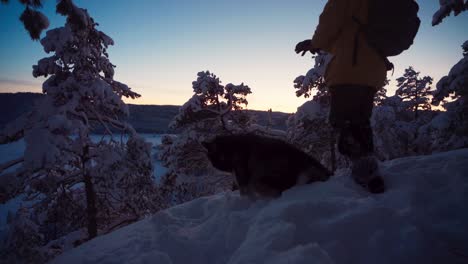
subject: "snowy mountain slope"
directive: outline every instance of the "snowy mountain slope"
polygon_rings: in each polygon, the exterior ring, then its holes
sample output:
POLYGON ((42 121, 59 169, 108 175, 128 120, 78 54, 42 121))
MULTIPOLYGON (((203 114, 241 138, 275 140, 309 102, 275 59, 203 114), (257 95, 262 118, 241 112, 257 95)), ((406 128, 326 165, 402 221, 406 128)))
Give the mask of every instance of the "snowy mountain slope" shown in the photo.
POLYGON ((434 155, 399 159, 381 164, 389 189, 383 195, 370 195, 358 188, 344 170, 327 182, 298 187, 284 193, 282 197, 276 200, 251 202, 235 193, 226 193, 200 199, 172 208, 112 233, 95 239, 58 257, 53 263, 279 263, 468 263, 468 149, 434 155))

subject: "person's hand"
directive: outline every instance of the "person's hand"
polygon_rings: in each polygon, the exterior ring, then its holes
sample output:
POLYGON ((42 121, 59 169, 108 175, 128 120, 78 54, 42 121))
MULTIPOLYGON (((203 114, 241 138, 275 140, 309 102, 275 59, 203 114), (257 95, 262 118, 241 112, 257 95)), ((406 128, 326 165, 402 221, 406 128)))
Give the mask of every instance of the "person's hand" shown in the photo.
POLYGON ((298 54, 302 52, 301 56, 303 56, 309 51, 313 54, 314 54, 319 50, 317 49, 312 48, 312 44, 310 39, 297 43, 299 44, 296 45, 295 52, 298 54))

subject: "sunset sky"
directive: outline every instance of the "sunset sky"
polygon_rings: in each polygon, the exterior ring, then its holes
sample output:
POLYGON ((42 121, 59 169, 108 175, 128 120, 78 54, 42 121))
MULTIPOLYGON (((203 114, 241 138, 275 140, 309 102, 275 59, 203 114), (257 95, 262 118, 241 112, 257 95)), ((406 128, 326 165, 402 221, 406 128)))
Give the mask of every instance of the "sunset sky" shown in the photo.
MULTIPOLYGON (((164 104, 181 105, 192 96, 191 82, 196 79, 197 72, 208 69, 218 75, 224 84, 231 82, 237 84, 243 82, 252 88, 253 94, 248 97, 250 109, 265 110, 271 108, 275 111, 294 112, 306 99, 295 97, 293 82, 296 76, 306 73, 314 64, 310 56, 301 57, 293 52, 296 43, 312 36, 326 0, 203 0, 74 0, 78 6, 88 9, 90 15, 101 25, 97 28, 114 38, 116 45, 109 49, 110 59, 117 66, 115 79, 125 83, 141 94, 143 98, 128 102, 139 104, 164 104)), ((422 25, 413 47, 401 56, 391 59, 396 65, 395 73, 391 80, 401 76, 405 68, 411 65, 423 75, 431 75, 436 82, 449 71, 452 66, 462 58, 461 44, 468 39, 468 11, 456 17, 449 17, 439 26, 431 27, 432 15, 438 8, 438 0, 419 0, 422 25)), ((15 0, 11 0, 9 5, 0 5, 0 21, 2 29, 0 33, 0 92, 16 92, 20 91, 41 92, 41 83, 45 80, 32 77, 32 65, 47 55, 43 50, 39 42, 32 42, 18 18, 24 8, 15 0)), ((43 10, 52 23, 49 29, 64 25, 64 18, 55 13, 55 0, 47 0, 43 10)), ((394 87, 390 87, 389 94, 394 94, 394 87)))

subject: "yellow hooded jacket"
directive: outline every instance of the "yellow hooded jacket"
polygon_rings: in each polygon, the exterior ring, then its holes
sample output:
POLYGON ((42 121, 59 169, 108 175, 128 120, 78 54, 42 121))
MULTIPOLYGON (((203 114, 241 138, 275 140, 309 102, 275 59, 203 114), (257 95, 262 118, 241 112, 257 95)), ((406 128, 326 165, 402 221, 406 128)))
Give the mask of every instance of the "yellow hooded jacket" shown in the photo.
POLYGON ((349 84, 375 87, 377 89, 383 86, 386 79, 386 67, 384 59, 372 48, 370 47, 362 33, 359 34, 359 42, 357 51, 356 64, 353 63, 353 58, 356 34, 359 29, 359 25, 353 20, 353 16, 357 18, 363 24, 367 24, 368 4, 368 0, 329 0, 320 16, 319 23, 312 39, 312 47, 323 50, 334 55, 334 57, 330 63, 325 74, 325 79, 327 86, 344 85, 349 84))

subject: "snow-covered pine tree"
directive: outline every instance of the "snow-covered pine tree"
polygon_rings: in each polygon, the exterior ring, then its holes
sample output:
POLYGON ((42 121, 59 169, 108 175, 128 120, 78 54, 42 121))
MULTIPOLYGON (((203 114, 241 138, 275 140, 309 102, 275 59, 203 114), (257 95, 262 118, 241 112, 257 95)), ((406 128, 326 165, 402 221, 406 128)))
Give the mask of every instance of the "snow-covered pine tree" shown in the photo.
POLYGON ((221 129, 226 130, 230 129, 229 124, 229 115, 234 111, 244 109, 248 104, 246 96, 251 93, 251 89, 245 84, 235 85, 231 83, 224 86, 216 75, 208 71, 197 73, 197 80, 192 83, 194 95, 180 108, 179 113, 173 120, 170 125, 173 128, 182 128, 194 125, 199 125, 204 121, 209 120, 211 124, 210 130, 212 130, 215 122, 221 125, 221 129))
POLYGON ((142 137, 131 136, 124 145, 102 144, 102 149, 98 152, 93 160, 97 163, 92 167, 90 173, 93 179, 97 196, 97 217, 99 226, 102 233, 106 233, 123 226, 136 221, 145 216, 153 213, 164 207, 161 201, 152 173, 153 168, 151 156, 151 144, 144 141, 142 137))
POLYGON ((407 109, 414 112, 414 119, 418 119, 418 114, 420 109, 425 110, 431 110, 430 98, 431 92, 430 90, 433 79, 429 76, 425 76, 422 78, 419 77, 420 72, 416 72, 413 67, 410 66, 409 68, 405 69, 403 76, 397 79, 397 86, 396 95, 402 98, 404 104, 407 109))
POLYGON ((374 133, 375 154, 382 160, 392 159, 411 155, 426 154, 430 153, 425 142, 426 134, 421 130, 434 116, 435 111, 420 111, 419 108, 426 110, 431 110, 429 99, 431 92, 429 91, 432 80, 430 77, 418 78, 419 74, 411 67, 405 70, 405 75, 397 80, 399 87, 393 96, 384 97, 374 110, 371 122, 374 133))
POLYGON ((387 160, 412 155, 414 155, 414 144, 417 134, 417 130, 418 126, 414 119, 414 114, 409 115, 406 104, 399 96, 394 95, 385 98, 378 107, 374 107, 373 114, 371 118, 371 123, 374 134, 374 147, 375 153, 380 160, 387 160))
MULTIPOLYGON (((435 151, 445 151, 453 149, 468 147, 468 100, 467 96, 468 92, 468 40, 462 44, 463 53, 463 57, 458 63, 453 66, 448 75, 443 77, 436 85, 436 89, 433 93, 433 98, 432 103, 437 106, 442 104, 446 111, 441 112, 424 128, 433 140, 432 149, 435 151)), ((453 12, 455 16, 464 11, 468 11, 468 1, 460 0, 440 0, 440 7, 433 17, 433 26, 437 25, 442 22, 444 18, 448 16, 453 12)))
POLYGON ((437 105, 442 105, 446 111, 441 113, 435 118, 433 123, 434 131, 438 136, 438 146, 435 150, 447 150, 460 148, 468 146, 468 61, 468 40, 462 45, 463 51, 463 58, 450 70, 448 75, 443 77, 437 84, 436 89, 433 94, 432 104, 437 105))
POLYGON ((325 84, 324 76, 327 67, 333 56, 324 52, 320 52, 316 55, 312 57, 315 61, 314 67, 309 70, 305 75, 301 75, 297 77, 294 81, 294 88, 298 90, 296 90, 296 96, 299 97, 303 96, 308 99, 316 89, 316 93, 312 99, 325 105, 329 105, 328 89, 325 84))
MULTIPOLYGON (((160 153, 167 153, 160 156, 170 172, 177 175, 198 175, 202 172, 206 171, 209 164, 200 142, 206 140, 215 135, 226 133, 232 133, 241 129, 238 121, 243 114, 238 113, 247 106, 248 102, 246 96, 251 93, 251 89, 245 84, 235 85, 230 83, 224 86, 216 75, 208 71, 204 71, 197 73, 197 79, 192 83, 192 87, 194 94, 179 110, 179 114, 175 116, 170 125, 172 129, 180 129, 181 133, 173 140, 165 140, 166 144, 162 143, 160 153)), ((244 123, 248 123, 248 115, 246 119, 244 123)))
POLYGON ((463 53, 462 52, 463 58, 455 65, 454 65, 447 76, 442 77, 440 81, 436 84, 436 89, 433 93, 434 96, 433 101, 434 104, 438 105, 442 103, 445 108, 449 110, 454 107, 460 103, 466 103, 468 94, 468 50, 468 41, 464 41, 466 42, 462 45, 463 53), (451 99, 450 101, 446 101, 447 97, 451 99))
POLYGON ((134 98, 141 96, 132 91, 128 86, 113 79, 115 66, 108 59, 107 48, 114 43, 109 36, 96 29, 97 25, 85 9, 78 8, 71 0, 60 0, 57 5, 57 11, 68 18, 65 26, 50 30, 41 41, 45 51, 53 55, 42 59, 33 68, 34 77, 48 77, 43 86, 44 97, 35 106, 33 111, 24 115, 4 129, 0 134, 0 143, 4 144, 24 138, 26 145, 24 157, 1 165, 0 178, 1 198, 3 202, 21 193, 27 194, 29 214, 23 213, 22 217, 28 216, 39 228, 41 240, 36 246, 38 250, 49 242, 78 229, 86 227, 89 239, 95 237, 100 229, 103 233, 109 229, 108 223, 120 220, 115 215, 139 217, 151 210, 153 187, 149 147, 123 119, 128 115, 128 109, 121 97, 134 98), (91 140, 91 132, 97 128, 103 130, 105 135, 98 142, 91 140), (116 137, 115 133, 129 136, 127 143, 120 137, 116 137), (118 199, 107 199, 109 195, 114 195, 118 199), (60 223, 67 218, 66 225, 60 223))
POLYGON ((211 166, 201 142, 220 134, 245 132, 250 124, 250 117, 246 112, 242 111, 248 104, 246 96, 251 93, 251 89, 245 84, 235 85, 231 83, 224 86, 216 75, 208 71, 197 73, 197 79, 192 84, 194 95, 180 108, 179 113, 171 122, 170 127, 174 129, 180 129, 181 133, 175 137, 168 136, 164 137, 159 147, 159 158, 169 170, 163 180, 162 189, 171 189, 171 202, 175 203, 182 202, 204 195, 208 195, 232 187, 232 177, 216 170, 211 166))
POLYGON ((243 83, 239 85, 234 85, 230 83, 225 86, 222 85, 220 79, 214 74, 208 71, 197 73, 197 79, 192 84, 194 95, 179 109, 179 114, 175 116, 170 125, 171 128, 182 130, 181 134, 173 141, 169 141, 171 150, 161 152, 167 153, 165 163, 178 174, 197 174, 205 168, 207 164, 206 156, 201 152, 203 149, 199 142, 208 139, 214 135, 233 132, 238 129, 237 122, 233 122, 234 118, 238 117, 239 113, 248 103, 246 96, 251 93, 251 89, 243 83))
POLYGON ((386 88, 390 82, 390 80, 388 79, 386 79, 385 84, 383 87, 378 90, 377 91, 374 97, 374 105, 377 106, 382 105, 383 101, 387 98, 387 90, 386 88))

